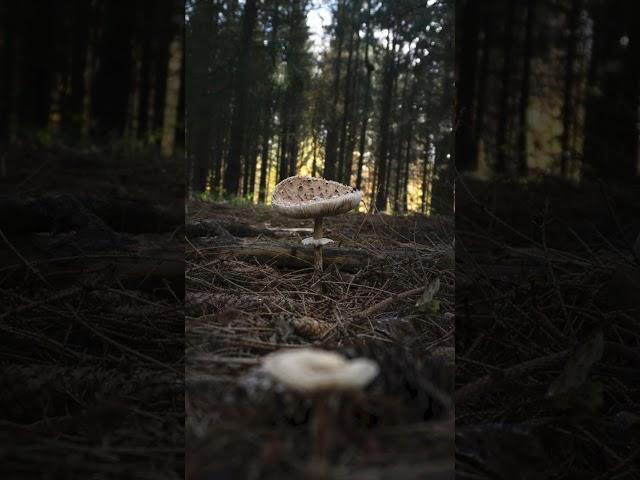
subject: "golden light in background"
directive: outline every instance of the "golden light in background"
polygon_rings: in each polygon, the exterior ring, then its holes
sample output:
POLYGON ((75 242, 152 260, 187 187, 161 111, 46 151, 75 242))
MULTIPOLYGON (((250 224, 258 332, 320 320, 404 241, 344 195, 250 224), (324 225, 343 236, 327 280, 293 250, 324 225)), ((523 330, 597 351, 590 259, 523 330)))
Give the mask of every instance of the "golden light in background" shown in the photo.
MULTIPOLYGON (((410 161, 410 165, 407 192, 407 213, 418 213, 422 211, 423 197, 425 205, 424 214, 430 215, 431 197, 431 187, 433 180, 433 161, 430 157, 428 160, 426 181, 427 189, 424 193, 422 188, 423 180, 423 162, 410 161)), ((371 202, 376 200, 372 195, 373 177, 372 154, 369 150, 364 153, 364 160, 362 170, 362 181, 363 201, 356 210, 360 212, 364 212, 371 209, 371 202)), ((269 145, 268 166, 266 184, 265 204, 269 205, 271 201, 271 193, 277 183, 278 153, 277 148, 278 140, 275 136, 269 145)), ((309 136, 302 139, 299 146, 300 158, 298 165, 297 174, 304 176, 312 176, 313 162, 313 137, 309 136)), ((247 199, 253 203, 257 203, 259 196, 259 181, 261 174, 261 162, 257 161, 254 190, 253 196, 247 199)), ((316 146, 316 176, 321 176, 324 164, 324 151, 316 146)), ((354 151, 353 155, 352 170, 349 184, 354 186, 357 173, 357 166, 358 152, 354 151)), ((209 172, 205 187, 205 194, 209 196, 212 192, 212 185, 213 173, 209 172)), ((391 213, 388 207, 385 213, 391 213)))

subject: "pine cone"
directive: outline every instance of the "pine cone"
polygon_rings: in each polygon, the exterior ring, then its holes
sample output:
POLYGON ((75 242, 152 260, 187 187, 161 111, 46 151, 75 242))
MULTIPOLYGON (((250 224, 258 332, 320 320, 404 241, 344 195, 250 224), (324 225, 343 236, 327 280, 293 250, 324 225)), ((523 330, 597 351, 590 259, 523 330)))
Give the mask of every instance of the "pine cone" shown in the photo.
POLYGON ((329 323, 324 321, 320 321, 310 317, 304 316, 293 320, 292 323, 296 333, 301 336, 311 339, 320 338, 324 336, 333 326, 329 323))

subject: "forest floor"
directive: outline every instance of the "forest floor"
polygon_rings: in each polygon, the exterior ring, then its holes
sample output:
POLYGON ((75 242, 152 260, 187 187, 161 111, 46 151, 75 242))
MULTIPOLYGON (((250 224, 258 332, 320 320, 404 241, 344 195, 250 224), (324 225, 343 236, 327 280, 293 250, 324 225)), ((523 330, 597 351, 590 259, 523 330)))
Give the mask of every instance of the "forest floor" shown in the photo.
POLYGON ((286 219, 267 207, 191 201, 187 214, 186 295, 187 475, 188 479, 233 478, 272 479, 328 478, 337 479, 453 479, 453 413, 452 408, 454 324, 453 220, 419 215, 393 216, 352 213, 325 219, 326 235, 336 241, 324 250, 324 273, 314 276, 312 252, 299 241, 311 233, 312 221, 286 219), (336 350, 349 357, 366 356, 378 362, 382 373, 363 392, 342 397, 333 436, 333 448, 320 464, 313 454, 309 399, 278 387, 260 372, 261 358, 278 349, 307 347, 336 350), (436 292, 433 298, 424 291, 436 292))
POLYGON ((183 384, 184 322, 183 297, 184 283, 183 204, 182 178, 158 157, 95 148, 83 149, 58 146, 24 145, 1 154, 6 167, 0 180, 0 372, 0 454, 6 478, 182 478, 184 451, 184 405, 183 384))
POLYGON ((640 326, 640 202, 639 185, 571 184, 550 177, 528 182, 500 181, 484 182, 466 178, 458 182, 456 207, 456 472, 458 479, 639 478, 638 413, 640 402, 640 326))

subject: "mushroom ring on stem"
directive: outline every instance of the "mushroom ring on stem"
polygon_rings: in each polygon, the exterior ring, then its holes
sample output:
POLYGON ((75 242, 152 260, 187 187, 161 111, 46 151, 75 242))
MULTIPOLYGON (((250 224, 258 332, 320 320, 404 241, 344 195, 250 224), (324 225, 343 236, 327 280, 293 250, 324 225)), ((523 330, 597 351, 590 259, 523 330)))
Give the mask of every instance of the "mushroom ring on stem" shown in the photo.
POLYGON ((328 439, 334 427, 336 412, 330 406, 332 395, 340 392, 360 390, 368 385, 379 374, 379 367, 373 360, 365 358, 349 359, 335 352, 309 348, 281 350, 268 355, 263 359, 263 367, 269 375, 286 387, 312 397, 314 409, 312 430, 315 444, 315 452, 318 457, 323 458, 331 448, 331 443, 328 439))
POLYGON ((277 184, 272 195, 272 207, 279 213, 287 217, 300 219, 309 218, 314 218, 314 229, 312 237, 306 238, 301 242, 305 245, 314 245, 314 266, 316 271, 322 271, 322 246, 333 241, 323 237, 323 217, 338 215, 357 207, 361 199, 361 192, 349 186, 333 181, 312 177, 294 176, 285 179, 277 184))

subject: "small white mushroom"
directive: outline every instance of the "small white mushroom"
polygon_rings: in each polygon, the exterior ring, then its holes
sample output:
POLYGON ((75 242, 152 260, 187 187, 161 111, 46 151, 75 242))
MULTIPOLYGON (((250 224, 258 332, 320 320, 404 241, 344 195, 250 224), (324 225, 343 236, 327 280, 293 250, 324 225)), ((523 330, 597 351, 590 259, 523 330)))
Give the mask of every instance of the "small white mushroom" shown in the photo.
POLYGON ((314 439, 315 453, 320 458, 324 458, 331 446, 330 434, 335 429, 336 411, 330 407, 330 402, 334 395, 343 392, 360 390, 368 385, 379 373, 379 367, 375 361, 365 358, 349 359, 335 352, 309 348, 282 350, 266 356, 263 361, 263 369, 277 381, 286 387, 312 397, 314 407, 312 431, 314 439))
POLYGON ((269 355, 263 360, 263 366, 272 377, 289 388, 305 393, 314 393, 320 391, 340 391, 361 389, 371 382, 379 372, 377 364, 372 360, 365 358, 361 358, 350 360, 335 352, 309 348, 282 350, 269 355))
POLYGON ((307 237, 302 240, 302 244, 305 245, 321 246, 334 242, 332 239, 324 238, 316 239, 312 237, 307 237))
POLYGON ((337 182, 314 177, 294 176, 283 180, 277 184, 272 195, 272 207, 279 213, 287 217, 300 219, 309 218, 314 218, 314 228, 313 237, 303 239, 303 245, 314 245, 314 264, 316 272, 321 272, 323 267, 322 256, 322 247, 333 240, 322 237, 323 231, 323 217, 338 215, 357 207, 361 199, 361 192, 351 187, 337 182))

